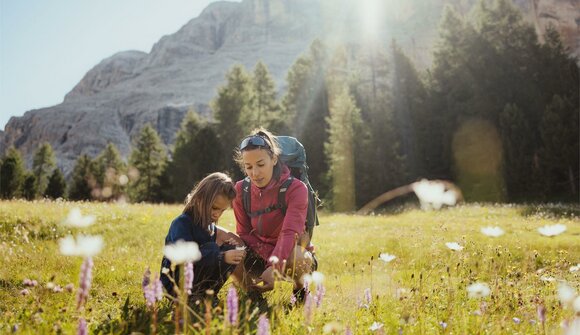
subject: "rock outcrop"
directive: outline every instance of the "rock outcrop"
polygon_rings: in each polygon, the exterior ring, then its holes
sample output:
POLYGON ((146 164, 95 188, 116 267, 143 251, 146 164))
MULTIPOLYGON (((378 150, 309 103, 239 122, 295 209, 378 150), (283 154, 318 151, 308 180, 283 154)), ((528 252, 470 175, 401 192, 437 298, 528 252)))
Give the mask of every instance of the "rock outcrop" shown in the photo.
MULTIPOLYGON (((132 141, 145 124, 150 123, 155 127, 166 145, 171 144, 186 112, 192 108, 207 116, 210 114, 208 105, 223 82, 225 73, 234 63, 240 63, 251 69, 259 59, 265 62, 279 87, 283 89, 286 73, 296 58, 307 49, 314 38, 329 38, 339 30, 344 39, 357 42, 365 34, 360 29, 365 19, 355 15, 353 11, 359 2, 352 0, 282 0, 245 0, 240 3, 222 1, 213 3, 174 34, 164 36, 152 48, 150 52, 124 51, 105 59, 88 72, 59 105, 28 111, 21 117, 12 117, 0 135, 0 154, 12 145, 19 149, 30 167, 33 151, 44 141, 51 143, 57 155, 59 166, 68 174, 79 154, 97 155, 110 141, 117 146, 125 158, 130 154, 132 141)), ((436 26, 443 6, 447 3, 458 6, 466 3, 458 0, 440 0, 426 3, 422 0, 394 0, 390 2, 392 16, 387 19, 389 36, 380 37, 388 42, 394 36, 422 68, 429 65, 432 46, 437 36, 436 26)), ((580 55, 580 4, 573 0, 515 0, 517 4, 540 32, 550 23, 561 31, 567 44, 576 55, 580 55)))

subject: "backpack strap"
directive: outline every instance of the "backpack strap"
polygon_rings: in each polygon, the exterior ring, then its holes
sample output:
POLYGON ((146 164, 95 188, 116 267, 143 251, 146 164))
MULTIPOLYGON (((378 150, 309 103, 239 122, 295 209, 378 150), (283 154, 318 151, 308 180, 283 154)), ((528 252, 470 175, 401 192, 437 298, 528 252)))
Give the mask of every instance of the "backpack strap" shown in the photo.
POLYGON ((251 208, 250 181, 250 177, 245 177, 242 183, 242 201, 244 210, 248 215, 250 212, 251 208))
POLYGON ((278 200, 277 204, 267 207, 263 209, 252 212, 250 211, 251 207, 251 193, 250 181, 249 176, 245 178, 242 183, 242 200, 244 209, 247 215, 251 218, 267 213, 277 209, 280 209, 285 216, 287 205, 286 207, 285 195, 287 190, 295 178, 291 176, 280 186, 278 194, 278 200))
POLYGON ((290 186, 294 179, 294 177, 290 176, 280 187, 278 195, 278 204, 284 216, 286 214, 287 204, 286 206, 285 196, 286 192, 290 186))

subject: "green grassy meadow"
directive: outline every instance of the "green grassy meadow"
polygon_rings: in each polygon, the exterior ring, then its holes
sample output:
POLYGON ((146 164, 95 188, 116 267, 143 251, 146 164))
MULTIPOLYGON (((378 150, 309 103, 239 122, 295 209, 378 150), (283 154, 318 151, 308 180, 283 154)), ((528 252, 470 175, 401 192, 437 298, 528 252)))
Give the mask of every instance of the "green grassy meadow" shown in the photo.
MULTIPOLYGON (((209 325, 200 320, 191 325, 187 333, 256 333, 257 314, 268 313, 272 334, 321 334, 325 332, 344 334, 347 327, 355 334, 562 334, 562 324, 574 318, 574 311, 562 307, 557 296, 558 280, 564 280, 580 293, 580 271, 573 272, 569 269, 580 262, 580 206, 556 206, 476 205, 472 204, 436 211, 408 209, 396 214, 369 216, 322 214, 314 235, 320 272, 324 274, 325 295, 319 307, 315 309, 311 323, 306 322, 303 305, 288 309, 287 295, 288 285, 282 285, 267 297, 271 307, 266 309, 241 308, 240 325, 234 328, 225 324, 223 307, 214 308, 209 325), (492 293, 485 298, 468 298, 466 287, 475 282, 486 282, 492 293), (555 237, 544 237, 536 231, 540 226, 565 223, 567 231, 555 237), (488 226, 500 226, 506 234, 496 238, 483 235, 479 229, 488 226), (377 257, 382 252, 395 255, 396 259, 387 264, 377 257), (460 251, 451 251, 444 242, 457 242, 465 248, 460 251), (538 319, 537 307, 545 306, 546 318, 544 324, 538 319), (375 321, 384 325, 376 331, 370 329, 375 321), (370 303, 365 297, 366 288, 373 294, 370 303)), ((141 287, 143 272, 149 266, 154 274, 159 272, 164 238, 172 219, 181 213, 182 205, 125 205, 94 203, 2 201, 0 208, 0 333, 75 333, 79 316, 86 319, 91 333, 150 333, 151 311, 146 308, 141 287), (104 250, 94 258, 93 279, 89 300, 84 309, 76 310, 75 296, 82 258, 64 256, 59 253, 58 238, 79 232, 102 235, 105 242, 104 250), (65 227, 61 223, 73 207, 79 207, 83 214, 96 215, 97 223, 81 230, 65 227), (37 286, 28 288, 29 294, 21 295, 26 278, 39 281, 37 286), (72 282, 74 291, 53 292, 49 283, 63 287, 72 282)), ((172 333, 171 306, 165 300, 158 307, 160 333, 172 333)), ((219 223, 229 229, 234 229, 233 213, 228 209, 219 223)))

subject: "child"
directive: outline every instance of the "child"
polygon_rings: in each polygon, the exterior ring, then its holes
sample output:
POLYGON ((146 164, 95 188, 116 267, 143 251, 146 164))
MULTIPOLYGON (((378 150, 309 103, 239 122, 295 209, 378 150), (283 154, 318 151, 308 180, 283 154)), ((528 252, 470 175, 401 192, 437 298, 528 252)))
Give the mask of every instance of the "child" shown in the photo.
MULTIPOLYGON (((215 225, 222 214, 231 204, 236 195, 234 185, 230 177, 223 173, 212 173, 197 184, 187 197, 183 213, 172 222, 165 240, 166 245, 175 243, 179 240, 198 243, 202 258, 194 264, 194 274, 190 299, 190 303, 204 298, 206 290, 211 290, 215 291, 215 296, 229 276, 245 257, 245 250, 235 250, 244 249, 242 240, 237 236, 215 225)), ((162 261, 161 280, 168 293, 175 296, 173 279, 177 284, 180 277, 180 270, 178 266, 172 274, 170 260, 164 257, 162 261)))

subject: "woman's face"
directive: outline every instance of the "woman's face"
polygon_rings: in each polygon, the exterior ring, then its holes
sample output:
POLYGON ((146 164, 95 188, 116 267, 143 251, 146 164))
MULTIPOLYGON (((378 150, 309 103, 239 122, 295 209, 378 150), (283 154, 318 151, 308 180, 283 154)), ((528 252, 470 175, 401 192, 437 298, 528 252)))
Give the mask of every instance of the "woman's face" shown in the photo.
POLYGON ((272 179, 274 167, 277 162, 277 158, 271 158, 267 150, 263 149, 255 149, 251 150, 242 151, 242 158, 244 166, 244 170, 246 174, 257 187, 265 187, 272 179))
POLYGON ((217 195, 212 205, 211 212, 211 218, 214 223, 218 221, 218 220, 226 209, 230 206, 231 202, 230 201, 226 196, 222 195, 217 195))

